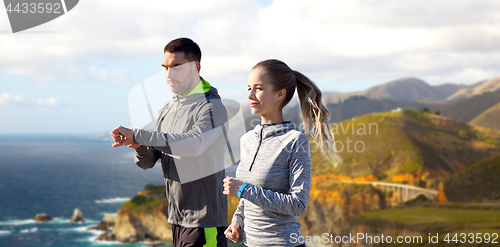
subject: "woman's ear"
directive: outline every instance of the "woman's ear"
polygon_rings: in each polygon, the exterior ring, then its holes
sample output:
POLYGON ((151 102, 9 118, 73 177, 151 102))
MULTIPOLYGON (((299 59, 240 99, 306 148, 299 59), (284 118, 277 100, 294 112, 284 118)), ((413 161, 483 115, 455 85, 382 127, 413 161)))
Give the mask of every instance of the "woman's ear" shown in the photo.
POLYGON ((283 101, 284 100, 286 95, 286 90, 284 89, 282 89, 278 91, 278 96, 277 100, 279 101, 283 101))

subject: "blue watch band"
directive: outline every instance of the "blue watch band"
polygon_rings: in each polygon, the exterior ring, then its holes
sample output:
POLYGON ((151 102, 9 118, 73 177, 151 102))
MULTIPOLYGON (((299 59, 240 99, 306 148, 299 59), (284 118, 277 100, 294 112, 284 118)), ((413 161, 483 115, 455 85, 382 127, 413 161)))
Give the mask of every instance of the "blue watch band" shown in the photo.
POLYGON ((239 189, 237 195, 240 199, 241 197, 241 195, 245 188, 248 184, 247 182, 244 182, 240 188, 239 189))

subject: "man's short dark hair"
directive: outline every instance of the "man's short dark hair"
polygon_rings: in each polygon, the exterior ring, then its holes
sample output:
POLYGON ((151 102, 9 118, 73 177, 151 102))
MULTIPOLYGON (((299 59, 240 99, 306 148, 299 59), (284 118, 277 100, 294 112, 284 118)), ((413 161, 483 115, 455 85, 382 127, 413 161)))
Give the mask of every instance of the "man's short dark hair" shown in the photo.
POLYGON ((192 40, 188 38, 179 38, 174 40, 173 40, 166 45, 164 49, 164 53, 169 52, 169 53, 182 52, 184 53, 186 58, 191 62, 192 61, 196 61, 200 62, 201 60, 201 50, 199 46, 192 40))

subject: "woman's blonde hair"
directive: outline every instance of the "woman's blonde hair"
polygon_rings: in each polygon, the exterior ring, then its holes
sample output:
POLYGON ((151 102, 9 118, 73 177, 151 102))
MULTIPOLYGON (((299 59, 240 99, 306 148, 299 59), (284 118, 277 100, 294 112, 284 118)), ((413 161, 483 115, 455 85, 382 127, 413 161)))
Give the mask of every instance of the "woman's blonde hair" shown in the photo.
POLYGON ((282 61, 274 59, 268 59, 260 62, 252 68, 262 68, 269 77, 274 90, 277 91, 285 88, 286 94, 282 107, 286 106, 292 98, 296 88, 298 95, 301 109, 303 117, 304 131, 308 130, 314 141, 318 144, 320 149, 329 161, 336 165, 341 163, 341 159, 337 154, 335 150, 334 139, 328 124, 330 116, 329 112, 322 102, 322 94, 320 89, 307 77, 301 73, 293 70, 282 61))

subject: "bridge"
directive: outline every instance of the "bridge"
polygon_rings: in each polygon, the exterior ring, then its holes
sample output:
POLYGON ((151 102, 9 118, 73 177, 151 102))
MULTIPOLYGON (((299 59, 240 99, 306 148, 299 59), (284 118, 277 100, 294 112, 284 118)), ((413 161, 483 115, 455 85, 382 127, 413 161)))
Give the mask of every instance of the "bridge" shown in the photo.
POLYGON ((396 202, 401 203, 414 199, 421 195, 425 196, 428 200, 436 200, 437 196, 439 192, 436 190, 432 190, 414 186, 397 183, 383 182, 370 182, 360 181, 340 180, 336 181, 341 183, 362 184, 366 184, 371 185, 376 188, 380 188, 384 191, 396 191, 396 196, 398 197, 394 198, 396 202))

